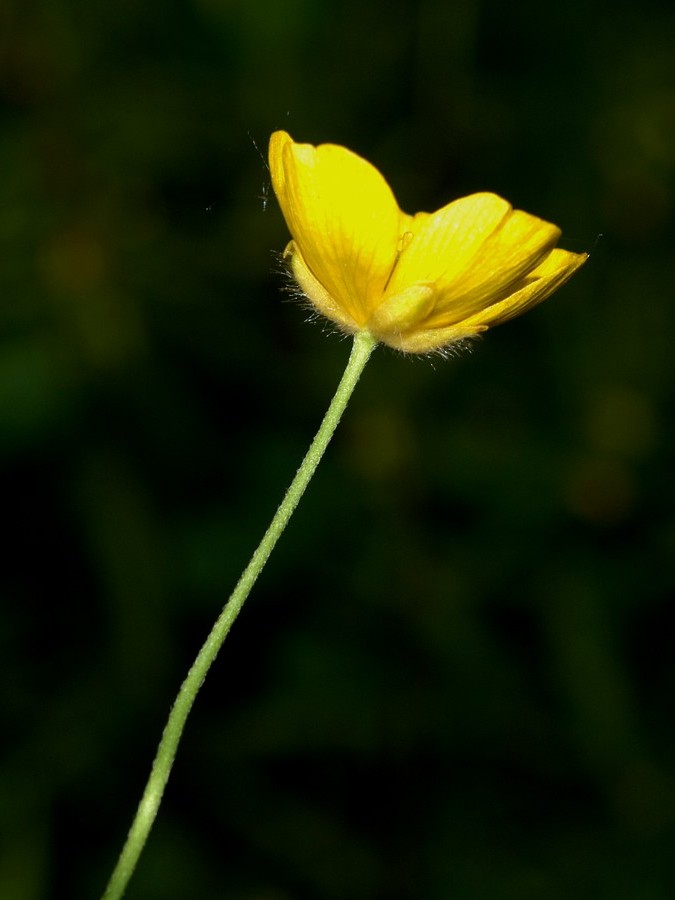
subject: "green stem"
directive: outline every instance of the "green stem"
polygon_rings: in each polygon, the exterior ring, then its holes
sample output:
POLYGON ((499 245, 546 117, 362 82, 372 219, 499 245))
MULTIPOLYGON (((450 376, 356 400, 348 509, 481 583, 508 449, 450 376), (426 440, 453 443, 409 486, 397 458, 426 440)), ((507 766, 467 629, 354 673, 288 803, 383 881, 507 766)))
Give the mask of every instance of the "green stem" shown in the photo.
POLYGON ((356 334, 347 366, 326 414, 314 439, 284 498, 260 543, 185 678, 172 708, 161 738, 151 772, 124 847, 103 896, 103 900, 116 900, 122 896, 133 873, 156 816, 189 712, 207 673, 264 565, 292 515, 316 469, 344 411, 361 374, 376 344, 372 336, 365 332, 356 334))

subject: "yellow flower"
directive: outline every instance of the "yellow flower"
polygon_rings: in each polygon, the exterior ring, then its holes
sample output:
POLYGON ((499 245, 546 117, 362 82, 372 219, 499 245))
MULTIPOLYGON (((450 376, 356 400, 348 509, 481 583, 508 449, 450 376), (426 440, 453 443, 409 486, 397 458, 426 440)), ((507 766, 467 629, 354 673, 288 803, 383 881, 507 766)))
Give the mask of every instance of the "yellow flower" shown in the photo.
POLYGON ((269 154, 272 184, 293 239, 285 250, 296 281, 317 310, 349 334, 365 330, 379 341, 406 352, 429 352, 476 334, 519 314, 546 298, 566 281, 588 256, 554 248, 561 233, 556 226, 517 209, 496 194, 478 193, 454 201, 434 213, 402 213, 385 179, 370 163, 342 146, 297 144, 282 130, 271 136, 269 154))

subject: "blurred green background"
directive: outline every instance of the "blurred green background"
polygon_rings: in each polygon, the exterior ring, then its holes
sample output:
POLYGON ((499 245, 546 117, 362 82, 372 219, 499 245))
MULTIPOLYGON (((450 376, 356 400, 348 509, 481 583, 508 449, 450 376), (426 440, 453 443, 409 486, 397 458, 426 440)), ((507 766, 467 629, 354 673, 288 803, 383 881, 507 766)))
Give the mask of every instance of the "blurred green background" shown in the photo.
POLYGON ((588 265, 554 299, 475 344, 472 353, 446 362, 377 351, 310 491, 244 610, 194 709, 156 826, 128 895, 139 900, 556 900, 569 897, 656 900, 675 896, 675 487, 673 479, 674 318, 675 14, 669 4, 570 0, 567 4, 377 0, 182 0, 161 4, 16 0, 0 12, 0 446, 4 530, 0 593, 0 898, 98 898, 121 847, 173 695, 300 461, 340 376, 350 348, 284 296, 277 255, 288 239, 263 160, 270 132, 285 127, 298 141, 344 143, 381 168, 406 211, 433 210, 456 196, 489 189, 563 228, 563 248, 594 251, 588 265))

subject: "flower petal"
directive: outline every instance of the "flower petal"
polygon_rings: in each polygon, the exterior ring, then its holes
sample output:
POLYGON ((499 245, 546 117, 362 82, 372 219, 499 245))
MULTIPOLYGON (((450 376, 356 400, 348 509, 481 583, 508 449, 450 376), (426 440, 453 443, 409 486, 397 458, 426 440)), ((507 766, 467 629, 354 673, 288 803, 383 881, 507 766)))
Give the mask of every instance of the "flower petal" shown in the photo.
POLYGON ((588 258, 587 254, 577 254, 554 248, 544 261, 519 282, 515 290, 499 301, 456 324, 430 328, 419 325, 408 332, 381 338, 386 343, 405 352, 422 353, 437 350, 459 340, 476 335, 522 313, 545 299, 569 279, 572 275, 588 258))
POLYGON ((342 311, 353 330, 364 326, 372 304, 378 304, 396 261, 402 222, 407 220, 400 211, 393 194, 383 177, 370 163, 343 147, 330 144, 319 145, 297 144, 285 132, 275 132, 270 142, 270 169, 273 186, 289 229, 306 268, 342 311))
POLYGON ((489 193, 478 193, 452 202, 433 214, 419 213, 413 217, 408 227, 412 236, 402 253, 388 288, 388 292, 393 294, 413 283, 441 281, 445 284, 461 277, 481 253, 484 244, 492 236, 512 210, 510 204, 497 195, 489 193))
POLYGON ((479 257, 454 281, 445 280, 437 285, 440 296, 432 318, 427 324, 437 326, 461 321, 489 305, 506 290, 538 265, 553 248, 561 233, 556 226, 520 210, 514 210, 483 244, 479 257))
POLYGON ((504 298, 466 319, 462 324, 471 327, 477 325, 491 327, 519 315, 545 299, 567 281, 578 268, 589 258, 587 253, 577 254, 557 248, 550 252, 543 262, 533 270, 504 298))

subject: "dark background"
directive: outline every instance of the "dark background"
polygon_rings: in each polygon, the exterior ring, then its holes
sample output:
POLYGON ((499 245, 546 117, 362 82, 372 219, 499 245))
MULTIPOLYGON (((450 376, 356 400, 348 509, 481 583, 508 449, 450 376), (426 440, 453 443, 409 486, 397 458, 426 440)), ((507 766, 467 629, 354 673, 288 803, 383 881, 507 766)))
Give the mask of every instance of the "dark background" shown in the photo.
POLYGON ((3 530, 0 576, 0 898, 98 898, 120 849, 175 691, 298 465, 346 363, 350 345, 314 323, 283 294, 276 255, 289 239, 263 161, 270 132, 281 126, 300 141, 345 143, 381 168, 406 211, 434 210, 456 196, 487 189, 562 227, 567 250, 593 250, 590 263, 551 301, 475 344, 472 353, 446 362, 377 351, 310 490, 238 621, 193 710, 159 818, 127 896, 141 900, 556 900, 567 897, 655 900, 675 896, 675 668, 673 418, 675 87, 675 14, 668 4, 570 0, 567 4, 374 0, 34 2, 16 2, 0 12, 0 445, 3 530))

